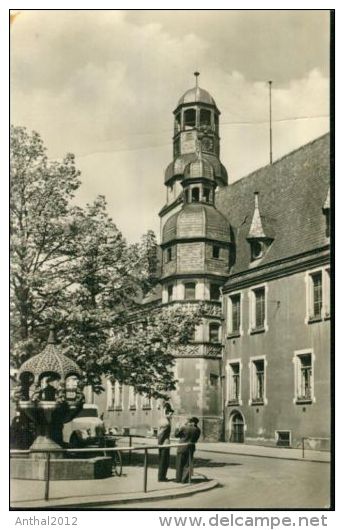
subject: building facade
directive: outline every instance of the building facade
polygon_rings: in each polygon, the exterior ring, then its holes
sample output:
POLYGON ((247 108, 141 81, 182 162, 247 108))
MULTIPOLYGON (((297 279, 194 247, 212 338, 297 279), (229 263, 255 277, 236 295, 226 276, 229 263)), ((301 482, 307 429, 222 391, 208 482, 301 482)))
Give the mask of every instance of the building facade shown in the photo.
MULTIPOLYGON (((330 436, 330 227, 330 169, 329 136, 325 135, 275 162, 228 186, 227 172, 220 160, 220 111, 211 95, 199 87, 196 75, 196 86, 181 96, 174 113, 173 159, 165 171, 166 203, 160 212, 162 269, 159 286, 143 301, 143 307, 171 304, 204 304, 207 312, 189 344, 176 353, 175 372, 178 384, 171 397, 177 424, 191 415, 199 417, 204 440, 299 446, 303 437, 309 437, 317 447, 327 444, 330 436)), ((107 383, 107 391, 98 401, 108 424, 134 432, 154 433, 162 413, 161 403, 134 394, 132 389, 107 383)))

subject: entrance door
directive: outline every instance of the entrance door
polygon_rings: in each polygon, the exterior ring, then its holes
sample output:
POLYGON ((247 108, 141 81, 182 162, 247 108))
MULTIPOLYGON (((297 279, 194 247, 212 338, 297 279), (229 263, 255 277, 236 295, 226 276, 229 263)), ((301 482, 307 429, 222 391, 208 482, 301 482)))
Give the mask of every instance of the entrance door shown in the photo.
POLYGON ((244 443, 244 422, 243 418, 241 414, 237 412, 233 416, 231 422, 231 434, 230 441, 234 443, 244 443))

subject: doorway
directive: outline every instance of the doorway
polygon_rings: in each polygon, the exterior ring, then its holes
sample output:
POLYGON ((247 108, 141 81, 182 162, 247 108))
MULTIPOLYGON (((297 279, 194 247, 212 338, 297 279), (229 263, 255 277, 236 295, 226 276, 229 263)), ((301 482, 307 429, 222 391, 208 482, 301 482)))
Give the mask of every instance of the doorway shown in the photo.
POLYGON ((244 443, 244 420, 240 412, 236 412, 232 415, 231 420, 231 429, 230 442, 235 443, 244 443))

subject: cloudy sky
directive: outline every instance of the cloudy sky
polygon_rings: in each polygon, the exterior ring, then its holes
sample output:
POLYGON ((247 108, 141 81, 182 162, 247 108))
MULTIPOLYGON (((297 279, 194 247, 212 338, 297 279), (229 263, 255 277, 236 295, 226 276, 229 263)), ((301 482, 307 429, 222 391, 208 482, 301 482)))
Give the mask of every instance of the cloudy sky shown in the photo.
POLYGON ((165 202, 164 171, 172 156, 173 111, 180 96, 194 84, 193 71, 201 71, 199 84, 211 93, 221 111, 221 159, 227 168, 231 183, 269 162, 268 99, 268 80, 273 80, 273 155, 275 159, 329 131, 329 13, 324 11, 22 11, 16 18, 11 30, 11 122, 39 131, 53 159, 72 151, 82 172, 82 185, 77 198, 80 204, 91 201, 99 193, 106 195, 111 215, 128 240, 137 240, 149 227, 159 232, 158 212, 165 202))

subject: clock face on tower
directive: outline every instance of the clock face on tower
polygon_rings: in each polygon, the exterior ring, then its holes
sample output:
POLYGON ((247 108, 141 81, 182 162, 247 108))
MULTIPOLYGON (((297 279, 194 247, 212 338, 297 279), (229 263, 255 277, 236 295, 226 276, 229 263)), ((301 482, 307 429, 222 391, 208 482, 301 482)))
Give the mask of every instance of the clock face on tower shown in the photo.
POLYGON ((214 142, 212 138, 210 137, 203 137, 201 141, 202 150, 212 152, 214 148, 214 142))

